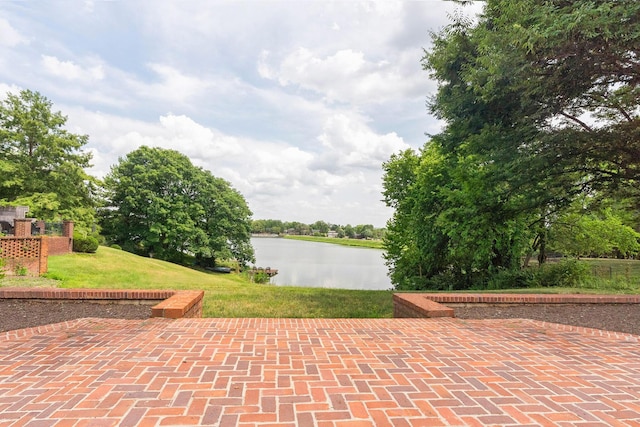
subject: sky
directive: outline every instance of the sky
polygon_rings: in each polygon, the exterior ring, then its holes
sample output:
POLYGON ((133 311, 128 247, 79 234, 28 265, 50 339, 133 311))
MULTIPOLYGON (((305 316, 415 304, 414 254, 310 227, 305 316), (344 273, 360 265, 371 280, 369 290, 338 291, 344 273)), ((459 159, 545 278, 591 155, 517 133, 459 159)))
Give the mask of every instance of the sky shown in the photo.
POLYGON ((53 103, 53 109, 68 117, 67 130, 90 137, 84 150, 93 153, 91 175, 101 178, 128 153, 143 145, 177 150, 190 158, 193 163, 226 180, 244 196, 255 218, 311 223, 320 220, 333 224, 370 224, 382 228, 393 213, 382 201, 382 164, 393 154, 409 148, 419 149, 443 124, 428 113, 427 102, 438 86, 422 68, 421 59, 430 45, 430 32, 441 30, 455 13, 473 16, 481 10, 481 2, 463 7, 450 1, 436 0, 410 1, 300 1, 164 0, 60 1, 50 2, 0 1, 0 99, 24 89, 40 92, 53 103))

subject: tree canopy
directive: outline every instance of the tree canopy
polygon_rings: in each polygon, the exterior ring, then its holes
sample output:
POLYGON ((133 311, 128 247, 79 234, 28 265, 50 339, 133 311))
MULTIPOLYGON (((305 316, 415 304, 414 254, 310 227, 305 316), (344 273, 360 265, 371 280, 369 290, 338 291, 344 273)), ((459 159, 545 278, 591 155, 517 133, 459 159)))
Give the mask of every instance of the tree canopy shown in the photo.
POLYGON ((429 141, 419 153, 407 152, 393 156, 384 166, 384 201, 395 210, 386 239, 388 262, 393 283, 398 287, 437 287, 442 280, 465 288, 506 271, 517 271, 532 252, 537 251, 543 263, 551 226, 579 196, 621 198, 640 201, 638 187, 640 160, 640 26, 640 3, 633 0, 605 1, 487 0, 476 24, 457 14, 450 25, 433 36, 433 48, 424 54, 423 65, 440 84, 430 103, 430 111, 446 123, 444 130, 429 141))
POLYGON ((88 136, 73 134, 64 128, 67 118, 59 112, 52 112, 52 102, 37 92, 23 90, 17 95, 9 93, 5 99, 0 102, 0 203, 30 206, 30 215, 47 220, 55 220, 68 219, 76 221, 79 226, 92 226, 95 211, 91 193, 95 183, 93 178, 87 175, 84 169, 90 166, 91 154, 81 151, 88 141, 88 136))
POLYGON ((229 183, 205 170, 194 166, 188 158, 177 151, 143 146, 120 159, 104 180, 108 195, 108 207, 102 210, 103 235, 111 242, 133 252, 175 262, 181 262, 187 257, 194 257, 200 263, 206 265, 214 263, 216 259, 234 258, 242 264, 254 261, 253 249, 250 244, 251 222, 251 212, 241 194, 231 187, 229 183))

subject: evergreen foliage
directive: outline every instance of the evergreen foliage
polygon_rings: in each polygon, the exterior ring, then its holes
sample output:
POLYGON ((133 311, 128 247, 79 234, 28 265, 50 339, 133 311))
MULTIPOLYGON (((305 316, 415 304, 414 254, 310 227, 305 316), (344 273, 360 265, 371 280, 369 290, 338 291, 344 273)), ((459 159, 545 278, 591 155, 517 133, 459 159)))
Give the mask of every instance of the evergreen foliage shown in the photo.
MULTIPOLYGON (((638 184, 640 168, 640 39, 640 3, 633 0, 599 1, 488 0, 477 24, 457 14, 449 26, 433 36, 433 48, 423 57, 423 66, 440 84, 430 103, 431 112, 447 124, 442 132, 432 137, 419 153, 409 151, 392 156, 384 166, 384 201, 395 210, 385 240, 391 279, 397 289, 463 289, 487 285, 511 276, 515 282, 533 280, 521 270, 535 252, 543 265, 549 248, 550 230, 554 230, 555 247, 573 255, 561 237, 568 210, 578 198, 627 200, 629 206, 640 207, 638 184)), ((608 224, 598 239, 603 244, 603 235, 614 233, 621 239, 599 248, 598 252, 622 251, 627 255, 637 253, 637 237, 628 226, 599 211, 591 218, 608 224)))
POLYGON ((74 233, 73 242, 73 252, 86 253, 95 253, 99 246, 99 242, 97 238, 93 236, 89 235, 85 235, 74 233))

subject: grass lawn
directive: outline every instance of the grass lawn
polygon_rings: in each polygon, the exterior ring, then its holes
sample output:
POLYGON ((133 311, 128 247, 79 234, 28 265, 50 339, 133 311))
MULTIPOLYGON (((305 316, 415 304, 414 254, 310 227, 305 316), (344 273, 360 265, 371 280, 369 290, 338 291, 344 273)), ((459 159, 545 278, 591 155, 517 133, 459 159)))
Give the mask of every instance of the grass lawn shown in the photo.
POLYGON ((60 280, 59 286, 69 288, 194 289, 205 290, 204 317, 265 317, 308 318, 362 318, 393 317, 392 293, 388 291, 368 291, 279 286, 251 283, 244 275, 201 272, 163 261, 141 257, 123 251, 101 246, 95 254, 73 254, 50 257, 47 278, 60 280))
POLYGON ((369 240, 361 239, 339 238, 319 237, 311 236, 287 235, 283 237, 288 239, 308 241, 324 243, 339 244, 337 245, 350 246, 371 248, 378 249, 383 249, 383 244, 382 240, 369 240))

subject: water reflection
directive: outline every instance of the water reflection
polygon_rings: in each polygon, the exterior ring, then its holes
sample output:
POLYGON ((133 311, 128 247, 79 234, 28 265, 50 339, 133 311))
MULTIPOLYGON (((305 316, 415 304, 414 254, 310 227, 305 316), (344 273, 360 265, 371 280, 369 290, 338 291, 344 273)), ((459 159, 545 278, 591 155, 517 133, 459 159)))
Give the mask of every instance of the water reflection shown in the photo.
POLYGON ((272 284, 279 285, 287 285, 350 289, 387 290, 392 287, 387 272, 383 257, 383 251, 378 249, 351 247, 329 244, 294 240, 279 238, 253 238, 251 241, 256 253, 256 265, 262 267, 269 267, 278 269, 278 274, 270 280, 272 284))

